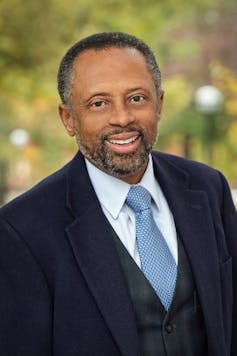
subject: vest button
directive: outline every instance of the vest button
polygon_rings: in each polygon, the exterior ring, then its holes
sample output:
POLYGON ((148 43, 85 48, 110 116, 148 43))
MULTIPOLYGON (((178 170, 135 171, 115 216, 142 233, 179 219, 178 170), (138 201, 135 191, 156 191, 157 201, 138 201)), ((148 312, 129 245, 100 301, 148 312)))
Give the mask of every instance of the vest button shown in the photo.
POLYGON ((169 332, 169 334, 173 332, 174 329, 174 325, 172 324, 167 324, 166 326, 165 324, 165 329, 168 334, 169 332))

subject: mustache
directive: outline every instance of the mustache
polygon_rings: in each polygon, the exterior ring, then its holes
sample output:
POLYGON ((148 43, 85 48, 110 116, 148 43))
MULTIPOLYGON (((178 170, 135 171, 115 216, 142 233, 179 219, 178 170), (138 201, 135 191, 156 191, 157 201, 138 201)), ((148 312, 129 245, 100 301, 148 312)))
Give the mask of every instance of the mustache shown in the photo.
POLYGON ((135 131, 136 132, 141 136, 144 137, 145 134, 143 129, 139 127, 131 126, 132 127, 122 128, 117 128, 112 130, 108 132, 103 134, 101 137, 101 138, 103 141, 108 139, 111 135, 115 135, 124 133, 133 132, 135 131))

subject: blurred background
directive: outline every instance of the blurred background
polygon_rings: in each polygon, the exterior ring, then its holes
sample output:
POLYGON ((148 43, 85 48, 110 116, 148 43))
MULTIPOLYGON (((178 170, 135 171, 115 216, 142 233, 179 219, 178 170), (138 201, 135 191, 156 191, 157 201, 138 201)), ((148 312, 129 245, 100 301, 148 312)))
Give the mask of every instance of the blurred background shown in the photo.
POLYGON ((235 198, 237 186, 237 6, 236 0, 160 0, 76 0, 35 0, 27 2, 23 0, 1 0, 0 5, 0 205, 22 192, 67 162, 76 153, 76 143, 66 135, 58 116, 57 107, 59 101, 56 84, 57 67, 66 50, 76 41, 95 32, 106 31, 124 31, 135 35, 145 40, 155 52, 163 74, 163 87, 165 91, 165 104, 158 145, 159 150, 183 156, 209 164, 222 171, 228 179, 235 198))

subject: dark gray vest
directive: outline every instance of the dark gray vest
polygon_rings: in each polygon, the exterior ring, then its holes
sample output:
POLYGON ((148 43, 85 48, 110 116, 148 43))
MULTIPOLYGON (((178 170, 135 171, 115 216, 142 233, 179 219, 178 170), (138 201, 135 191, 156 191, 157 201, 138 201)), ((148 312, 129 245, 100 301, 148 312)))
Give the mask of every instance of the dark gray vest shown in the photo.
POLYGON ((206 336, 202 313, 188 260, 182 243, 179 240, 178 247, 179 260, 178 267, 178 274, 175 293, 172 304, 167 314, 154 290, 142 272, 131 257, 115 233, 113 232, 116 247, 127 284, 129 293, 133 304, 141 351, 141 356, 203 356, 207 355, 207 349, 206 336))

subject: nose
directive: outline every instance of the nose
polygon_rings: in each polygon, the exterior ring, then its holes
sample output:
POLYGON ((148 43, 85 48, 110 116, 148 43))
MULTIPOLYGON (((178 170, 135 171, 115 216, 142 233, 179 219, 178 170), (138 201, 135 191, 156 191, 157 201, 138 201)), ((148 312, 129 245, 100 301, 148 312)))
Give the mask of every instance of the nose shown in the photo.
POLYGON ((122 103, 114 105, 113 111, 111 112, 110 121, 110 125, 116 126, 125 127, 132 123, 135 119, 133 115, 129 109, 128 109, 124 103, 122 103))

